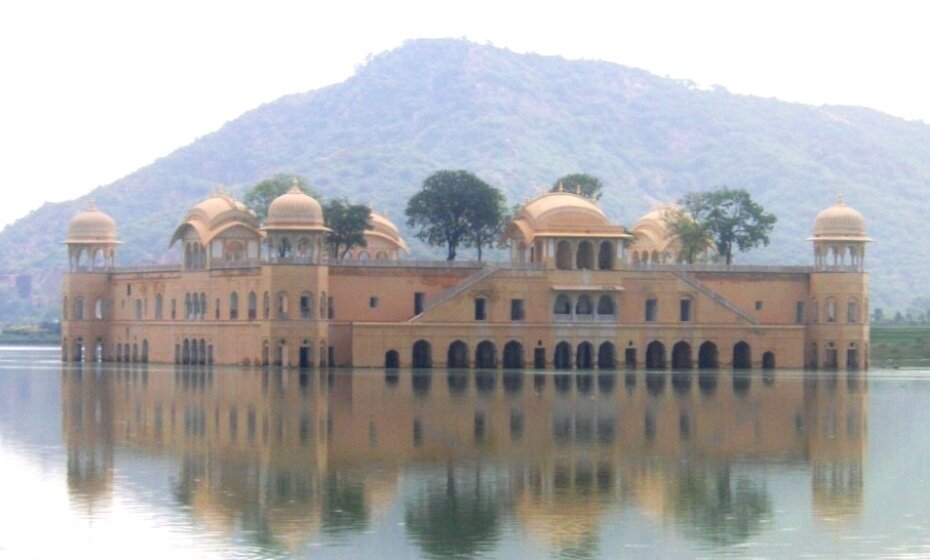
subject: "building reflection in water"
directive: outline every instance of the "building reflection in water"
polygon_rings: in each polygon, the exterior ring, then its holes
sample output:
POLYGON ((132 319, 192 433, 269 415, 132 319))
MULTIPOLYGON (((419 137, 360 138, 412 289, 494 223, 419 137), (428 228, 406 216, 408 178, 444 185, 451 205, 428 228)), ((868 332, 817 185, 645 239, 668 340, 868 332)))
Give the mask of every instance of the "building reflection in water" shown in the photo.
POLYGON ((853 373, 776 374, 715 372, 548 374, 489 371, 302 372, 282 370, 116 368, 63 370, 63 421, 68 453, 68 481, 73 498, 89 505, 105 502, 113 489, 114 449, 124 448, 174 460, 175 472, 168 472, 175 505, 187 507, 204 526, 229 533, 240 531, 269 550, 293 551, 319 538, 344 538, 380 524, 392 509, 402 508, 405 536, 426 554, 469 555, 497 547, 506 518, 516 522, 523 533, 551 550, 583 556, 598 550, 604 515, 613 510, 631 508, 648 519, 671 524, 703 546, 716 547, 742 543, 775 516, 764 469, 809 467, 814 515, 833 522, 858 515, 863 503, 867 378, 853 373))

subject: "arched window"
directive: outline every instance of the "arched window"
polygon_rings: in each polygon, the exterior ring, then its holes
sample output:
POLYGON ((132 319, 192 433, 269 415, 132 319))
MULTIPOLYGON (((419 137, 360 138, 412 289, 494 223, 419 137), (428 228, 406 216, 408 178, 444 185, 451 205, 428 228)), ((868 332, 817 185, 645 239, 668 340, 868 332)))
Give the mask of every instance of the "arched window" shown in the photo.
POLYGON ((155 319, 159 320, 163 319, 163 298, 162 294, 156 294, 155 299, 155 319))
POLYGON ((825 315, 825 322, 830 323, 835 323, 837 320, 837 306, 835 298, 829 298, 826 300, 825 315))
POLYGON ((255 320, 257 317, 257 297, 255 291, 250 291, 248 295, 248 320, 255 320))
POLYGON ((288 317, 288 297, 286 292, 282 291, 277 294, 276 300, 276 306, 277 319, 282 320, 286 320, 288 317))
POLYGON ((687 342, 681 341, 673 345, 672 354, 672 369, 689 369, 692 367, 691 352, 691 347, 687 342))
POLYGON ((571 315, 572 306, 571 301, 568 295, 564 294, 559 294, 556 299, 554 307, 554 314, 559 315, 571 315))
POLYGON ((653 341, 648 344, 646 351, 646 369, 665 369, 665 353, 664 344, 659 341, 653 341))
POLYGON ((517 341, 510 341, 505 344, 503 352, 503 367, 507 369, 519 369, 524 367, 524 357, 523 346, 517 341))
POLYGON ((303 292, 300 297, 300 315, 301 319, 309 320, 313 318, 313 303, 314 297, 311 292, 303 292))
POLYGON ((84 309, 85 305, 83 296, 79 296, 74 299, 73 319, 78 320, 84 320, 84 309))
POLYGON ((263 319, 269 319, 270 315, 270 297, 269 292, 265 291, 263 295, 263 319))
POLYGON ((358 255, 357 260, 361 261, 365 261, 369 260, 369 255, 367 251, 362 251, 358 253, 358 255))
POLYGON ((610 342, 603 342, 600 346, 598 352, 598 368, 603 369, 612 369, 616 367, 616 353, 614 344, 610 342))
POLYGON ((475 364, 475 368, 492 368, 496 367, 496 348, 492 341, 483 341, 476 347, 475 364))
POLYGON ((562 270, 568 270, 572 269, 572 254, 571 243, 565 239, 558 242, 556 252, 556 268, 562 270))
POLYGON ((589 241, 583 241, 578 245, 576 259, 576 268, 580 270, 590 270, 594 268, 594 253, 593 244, 589 241))
POLYGON ((600 244, 598 254, 598 269, 603 270, 610 270, 614 268, 614 244, 608 241, 602 241, 600 244))
POLYGON ((847 323, 858 323, 858 302, 854 299, 850 299, 847 304, 847 323))
POLYGON ((716 344, 707 340, 699 346, 698 367, 704 369, 715 369, 719 367, 718 350, 716 344))
POLYGON ((597 306, 597 314, 600 316, 610 316, 615 315, 615 308, 612 297, 606 294, 602 294, 599 298, 597 306))
POLYGON ((289 237, 283 237, 278 241, 277 250, 277 254, 280 259, 286 259, 291 257, 291 243, 289 237))
POLYGON ((591 315, 593 312, 593 305, 590 296, 586 294, 581 294, 578 299, 575 310, 577 315, 591 315))
POLYGON ((447 367, 452 368, 464 368, 468 367, 468 349, 466 344, 462 340, 457 340, 450 344, 447 354, 447 367))
POLYGON ((751 353, 751 349, 748 343, 741 341, 734 345, 733 352, 733 360, 732 369, 750 369, 752 366, 751 353))
POLYGON ((232 321, 238 319, 238 307, 239 303, 238 298, 238 293, 234 291, 229 295, 229 317, 232 321))
POLYGON ((95 319, 99 320, 104 318, 105 314, 105 306, 103 298, 98 298, 95 302, 95 308, 94 313, 95 319))
POLYGON ((572 365, 572 350, 571 345, 567 342, 563 341, 556 345, 553 361, 555 369, 571 369, 572 365))
POLYGON ((431 347, 428 341, 422 340, 417 340, 412 347, 412 368, 431 368, 432 366, 431 347))

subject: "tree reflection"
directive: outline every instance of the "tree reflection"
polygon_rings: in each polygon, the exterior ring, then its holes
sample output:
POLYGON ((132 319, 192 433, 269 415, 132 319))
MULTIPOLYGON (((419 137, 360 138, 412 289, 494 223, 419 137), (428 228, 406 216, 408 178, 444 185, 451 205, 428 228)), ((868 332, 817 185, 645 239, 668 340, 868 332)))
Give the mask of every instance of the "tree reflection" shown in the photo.
POLYGON ((708 471, 687 470, 679 473, 674 502, 676 521, 690 537, 696 538, 718 546, 727 546, 745 542, 750 536, 759 532, 764 521, 771 518, 771 501, 766 488, 746 478, 732 478, 729 465, 722 465, 708 471))
POLYGON ((447 465, 445 481, 433 477, 422 487, 413 501, 406 504, 405 522, 408 535, 421 549, 425 554, 432 557, 471 556, 488 549, 500 538, 500 519, 503 506, 499 493, 482 480, 480 465, 476 465, 474 473, 468 472, 468 477, 458 473, 451 463, 447 465))

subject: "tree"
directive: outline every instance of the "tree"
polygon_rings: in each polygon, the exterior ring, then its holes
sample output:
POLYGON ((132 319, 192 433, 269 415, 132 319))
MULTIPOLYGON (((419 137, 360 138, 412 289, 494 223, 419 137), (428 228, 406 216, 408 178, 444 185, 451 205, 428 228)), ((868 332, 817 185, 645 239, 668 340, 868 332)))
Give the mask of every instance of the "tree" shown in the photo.
POLYGON ((497 189, 489 185, 482 183, 473 192, 469 192, 469 199, 466 203, 467 215, 471 228, 464 240, 464 245, 476 248, 478 261, 482 260, 482 250, 484 246, 492 246, 502 233, 506 220, 507 211, 504 195, 497 189))
POLYGON ((285 174, 277 174, 272 177, 261 181, 253 186, 244 196, 243 203, 255 213, 261 223, 265 222, 268 207, 273 200, 286 192, 296 184, 302 192, 320 201, 322 197, 309 183, 306 179, 300 176, 285 174))
POLYGON ((364 205, 350 204, 345 197, 332 199, 323 206, 325 220, 326 224, 332 231, 327 234, 327 240, 331 255, 335 258, 342 259, 354 247, 366 247, 367 243, 363 232, 372 227, 371 218, 371 209, 364 205))
POLYGON ((581 173, 572 173, 559 178, 553 185, 550 192, 557 192, 562 191, 580 194, 580 195, 593 200, 599 200, 602 195, 603 184, 600 179, 592 175, 581 173))
POLYGON ((679 202, 694 219, 705 228, 714 241, 719 255, 723 256, 727 265, 732 263, 733 250, 745 251, 761 245, 768 246, 771 232, 777 219, 773 214, 765 212, 764 208, 753 200, 745 189, 732 189, 722 186, 710 191, 688 193, 679 202))
POLYGON ((685 262, 690 264, 694 262, 696 256, 713 246, 714 242, 705 225, 696 221, 680 207, 669 207, 662 211, 662 217, 670 233, 678 239, 681 247, 685 262))
POLYGON ((432 174, 424 181, 420 191, 409 200, 405 211, 408 226, 416 230, 415 236, 433 246, 446 246, 448 261, 455 260, 459 245, 477 247, 480 255, 483 246, 489 243, 494 231, 498 231, 504 214, 503 197, 500 192, 466 170, 441 170, 432 174))

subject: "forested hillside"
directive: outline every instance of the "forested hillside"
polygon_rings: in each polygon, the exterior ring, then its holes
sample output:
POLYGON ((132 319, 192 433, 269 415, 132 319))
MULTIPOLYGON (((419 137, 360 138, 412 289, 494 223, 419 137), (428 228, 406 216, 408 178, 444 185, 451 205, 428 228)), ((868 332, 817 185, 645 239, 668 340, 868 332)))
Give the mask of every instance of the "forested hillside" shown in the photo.
MULTIPOLYGON (((506 192, 512 204, 532 196, 563 174, 580 170, 600 177, 607 186, 601 204, 618 223, 629 225, 657 201, 673 200, 685 192, 721 184, 748 189, 778 220, 770 248, 737 257, 737 262, 810 263, 812 253, 806 240, 816 211, 831 204, 839 192, 866 216, 874 243, 866 263, 872 273, 874 306, 903 307, 915 296, 929 295, 930 264, 920 257, 929 235, 930 127, 861 108, 808 106, 702 88, 611 63, 520 54, 459 40, 419 40, 373 58, 345 82, 307 93, 290 95, 254 109, 215 131, 114 183, 89 192, 99 206, 116 218, 122 243, 119 260, 122 264, 164 261, 171 232, 188 207, 220 185, 238 193, 275 172, 302 174, 328 196, 345 196, 386 212, 403 228, 402 207, 427 175, 440 168, 468 169, 506 192)), ((0 269, 34 272, 37 288, 54 298, 66 259, 62 245, 68 220, 87 203, 85 199, 46 205, 0 232, 0 269)), ((424 257, 429 249, 416 245, 415 252, 424 257)))

